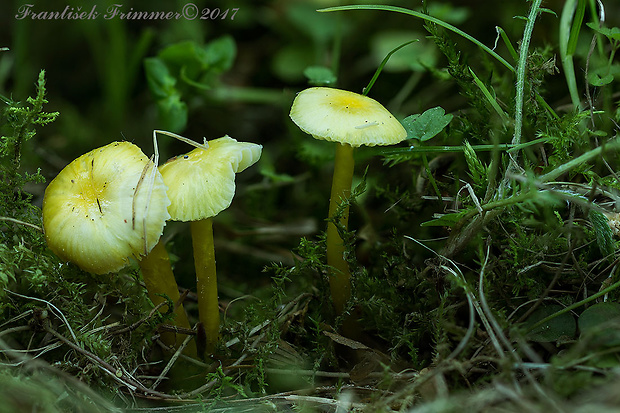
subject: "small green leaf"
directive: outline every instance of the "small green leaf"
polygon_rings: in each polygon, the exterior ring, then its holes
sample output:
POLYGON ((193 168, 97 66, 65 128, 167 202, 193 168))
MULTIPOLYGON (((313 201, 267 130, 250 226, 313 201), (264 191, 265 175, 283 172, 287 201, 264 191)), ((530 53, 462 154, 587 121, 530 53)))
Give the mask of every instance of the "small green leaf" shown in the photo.
POLYGON ((157 101, 160 116, 162 123, 162 128, 174 132, 179 132, 185 129, 188 118, 188 111, 186 103, 182 101, 179 94, 172 94, 167 97, 157 101))
POLYGON ((176 92, 175 88, 176 80, 173 76, 171 76, 167 66, 160 58, 146 58, 144 60, 145 74, 149 88, 156 98, 166 98, 171 94, 176 92))
POLYGON ((305 69, 303 73, 308 79, 310 84, 317 86, 328 86, 332 85, 336 82, 337 78, 330 68, 322 66, 310 66, 305 69))
POLYGON ((613 233, 609 223, 609 221, 605 215, 598 211, 590 210, 588 216, 589 220, 593 227, 596 236, 597 244, 603 256, 610 257, 613 255, 614 251, 613 233))
POLYGON ((596 32, 597 32, 605 36, 610 40, 616 41, 620 40, 620 28, 616 27, 609 28, 605 27, 599 27, 597 23, 589 22, 585 24, 596 32))
POLYGON ((541 13, 545 13, 550 14, 556 17, 557 17, 557 13, 556 12, 552 10, 547 8, 542 8, 542 7, 537 10, 541 13))
POLYGON ((593 73, 589 73, 588 76, 588 83, 589 83, 594 86, 599 87, 609 84, 614 81, 614 76, 611 74, 609 74, 602 76, 595 72, 593 73))
POLYGON ((184 67, 186 66, 182 67, 179 74, 179 78, 184 82, 199 89, 205 90, 209 90, 211 89, 211 85, 209 85, 213 82, 207 81, 203 83, 194 80, 186 74, 186 69, 188 68, 184 67))
POLYGON ((236 45, 234 39, 230 36, 223 36, 208 43, 205 47, 205 58, 204 62, 209 65, 211 69, 215 69, 219 72, 223 72, 230 69, 233 65, 236 54, 236 45))
POLYGON ((446 115, 444 109, 440 107, 436 107, 423 112, 425 113, 412 115, 404 119, 402 123, 408 134, 407 139, 416 139, 422 141, 422 142, 430 139, 439 133, 449 124, 453 117, 451 114, 446 115))
MULTIPOLYGON (((574 317, 569 313, 563 313, 551 319, 546 323, 530 331, 526 336, 529 340, 537 342, 554 342, 563 337, 574 337, 576 333, 577 324, 574 317)), ((558 304, 552 304, 540 308, 535 311, 528 318, 525 323, 526 328, 532 326, 541 320, 560 311, 564 308, 558 304)))
POLYGON ((585 131, 591 136, 601 137, 605 137, 608 135, 606 131, 600 130, 587 130, 589 131, 585 131))
POLYGON ((211 86, 216 76, 217 75, 231 68, 236 54, 236 48, 234 40, 229 36, 224 36, 210 42, 203 46, 191 41, 185 41, 177 43, 167 47, 160 52, 158 56, 167 66, 172 76, 182 79, 185 83, 205 89, 211 86))
POLYGON ((148 85, 156 100, 164 129, 176 132, 182 131, 186 127, 188 116, 188 109, 187 104, 184 100, 190 99, 195 88, 201 91, 212 89, 219 75, 232 67, 236 53, 236 46, 232 37, 224 36, 208 43, 204 46, 192 41, 183 41, 169 46, 159 52, 158 56, 144 59, 144 66, 148 85))
POLYGON ((587 335, 597 344, 602 346, 611 347, 620 345, 620 304, 612 302, 602 302, 593 305, 584 311, 579 318, 578 323, 582 336, 587 335))
POLYGON ((465 210, 456 213, 452 213, 443 215, 433 220, 422 223, 420 226, 424 227, 433 226, 446 226, 451 227, 457 224, 463 216, 465 216, 470 210, 465 210))
POLYGON ((207 65, 205 52, 199 45, 192 41, 185 41, 173 44, 165 48, 158 53, 158 56, 171 70, 175 76, 184 66, 187 72, 192 72, 192 74, 199 72, 207 65))

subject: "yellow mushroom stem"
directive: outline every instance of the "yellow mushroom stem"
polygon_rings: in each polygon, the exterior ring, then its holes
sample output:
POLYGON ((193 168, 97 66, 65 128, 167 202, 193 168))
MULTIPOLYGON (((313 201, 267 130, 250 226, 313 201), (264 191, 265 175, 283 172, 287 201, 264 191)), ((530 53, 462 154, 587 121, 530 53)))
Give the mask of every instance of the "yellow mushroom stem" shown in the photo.
POLYGON ((213 354, 219 337, 220 316, 219 311, 215 255, 212 225, 212 218, 208 218, 191 222, 190 225, 192 237, 193 250, 196 274, 199 315, 199 319, 205 329, 206 337, 206 346, 205 350, 208 355, 213 354))
MULTIPOLYGON (((335 223, 329 222, 327 228, 327 263, 331 268, 329 276, 330 288, 333 302, 337 315, 342 313, 351 294, 351 276, 348 264, 344 258, 345 250, 344 242, 340 236, 335 223)), ((329 218, 334 217, 339 206, 342 202, 350 197, 353 173, 354 169, 353 146, 346 144, 338 144, 336 152, 331 194, 329 209, 329 218)), ((339 223, 346 229, 348 224, 349 209, 347 205, 340 217, 339 223)))
MULTIPOLYGON (((166 299, 158 294, 163 294, 168 296, 175 304, 179 302, 180 296, 178 288, 171 266, 168 254, 161 239, 150 252, 150 253, 138 262, 140 266, 149 297, 156 307, 166 299)), ((182 304, 179 304, 174 310, 175 317, 174 324, 179 327, 187 329, 191 329, 186 313, 182 304)), ((170 332, 164 332, 161 336, 162 341, 167 345, 178 348, 184 339, 184 335, 180 335, 170 332)), ((190 341, 187 347, 186 354, 196 356, 196 345, 194 341, 190 341)), ((162 307, 162 312, 167 311, 166 307, 162 307)))

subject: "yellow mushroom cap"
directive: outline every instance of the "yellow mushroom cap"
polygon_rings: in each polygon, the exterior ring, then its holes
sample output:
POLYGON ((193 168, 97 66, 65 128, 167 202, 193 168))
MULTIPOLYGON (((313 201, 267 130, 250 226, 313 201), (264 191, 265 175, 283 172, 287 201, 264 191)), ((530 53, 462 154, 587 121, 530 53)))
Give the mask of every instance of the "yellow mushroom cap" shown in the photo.
POLYGON ((303 131, 318 139, 348 144, 354 147, 397 144, 407 137, 407 132, 399 121, 386 109, 378 102, 366 96, 348 91, 323 87, 313 87, 302 91, 295 98, 290 111, 290 116, 294 123, 303 131))
POLYGON ((235 193, 235 174, 244 170, 259 160, 263 146, 253 143, 239 142, 228 136, 208 141, 208 149, 197 148, 185 155, 177 156, 159 167, 164 181, 168 187, 168 197, 172 201, 168 209, 172 220, 185 221, 194 221, 212 217, 230 206, 235 193))
POLYGON ((85 271, 98 274, 118 271, 128 263, 130 257, 148 254, 158 241, 169 216, 167 208, 170 203, 166 195, 166 188, 160 174, 150 159, 136 146, 128 142, 114 142, 105 146, 86 153, 70 163, 51 181, 46 190, 43 202, 43 222, 47 243, 51 250, 60 257, 76 264, 85 271))

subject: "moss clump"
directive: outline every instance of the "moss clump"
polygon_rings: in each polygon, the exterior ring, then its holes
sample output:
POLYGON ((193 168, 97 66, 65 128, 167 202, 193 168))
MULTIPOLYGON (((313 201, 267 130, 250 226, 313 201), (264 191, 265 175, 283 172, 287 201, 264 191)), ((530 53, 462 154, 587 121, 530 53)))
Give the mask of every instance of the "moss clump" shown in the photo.
POLYGON ((8 371, 0 371, 0 381, 15 389, 11 399, 17 403, 22 390, 49 380, 50 387, 43 386, 39 391, 30 389, 33 406, 44 406, 50 412, 60 411, 70 405, 72 411, 96 411, 96 407, 81 407, 80 400, 60 401, 66 373, 88 383, 109 392, 116 379, 107 374, 101 374, 103 366, 117 366, 121 364, 130 369, 146 361, 155 327, 167 317, 157 312, 149 316, 148 311, 152 306, 139 282, 139 274, 133 270, 98 278, 85 273, 75 266, 61 261, 47 249, 41 226, 41 209, 35 205, 34 195, 24 189, 28 185, 45 181, 38 170, 34 173, 20 170, 23 153, 30 153, 28 143, 35 137, 36 128, 52 122, 59 114, 45 112, 45 72, 41 71, 38 81, 36 96, 27 100, 25 105, 6 98, 0 126, 3 135, 0 139, 0 320, 0 345, 3 361, 16 367, 8 371), (30 374, 34 365, 44 370, 43 376, 30 374), (54 336, 65 338, 55 341, 54 336), (68 346, 64 340, 76 346, 68 346))

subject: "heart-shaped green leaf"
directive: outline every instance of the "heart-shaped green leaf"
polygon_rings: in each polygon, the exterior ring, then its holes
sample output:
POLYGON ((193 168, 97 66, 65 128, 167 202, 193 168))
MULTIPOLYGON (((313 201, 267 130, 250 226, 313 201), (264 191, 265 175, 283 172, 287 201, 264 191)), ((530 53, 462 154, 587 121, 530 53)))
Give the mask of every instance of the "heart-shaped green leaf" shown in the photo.
POLYGON ((453 117, 451 114, 446 115, 444 109, 440 107, 434 107, 436 108, 429 109, 421 114, 412 115, 404 119, 402 123, 408 134, 407 139, 416 139, 423 142, 430 139, 439 133, 449 124, 453 117))

